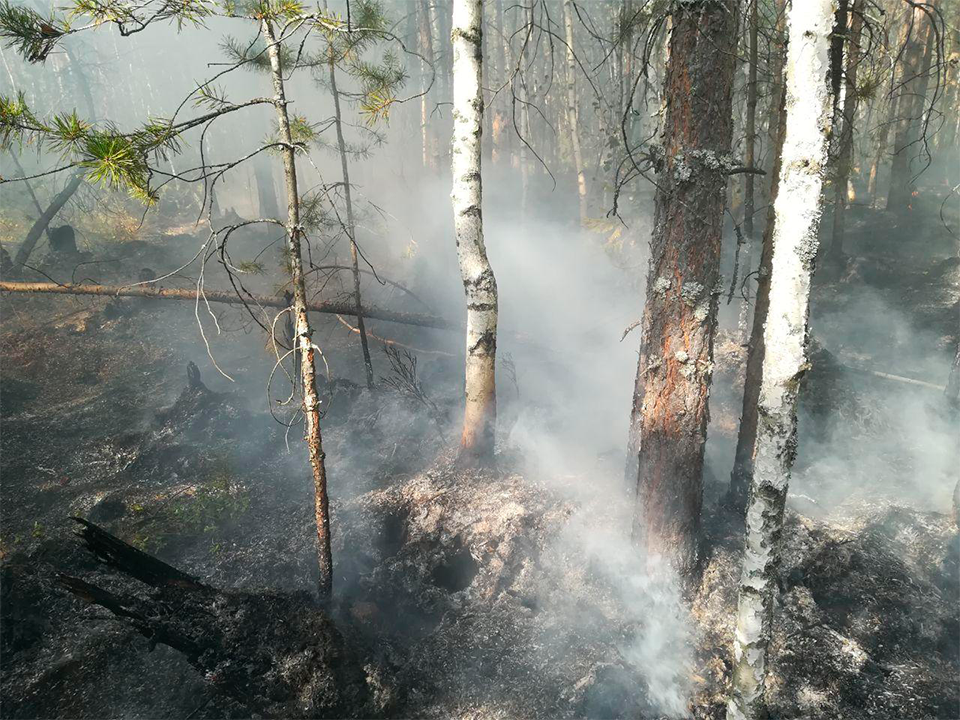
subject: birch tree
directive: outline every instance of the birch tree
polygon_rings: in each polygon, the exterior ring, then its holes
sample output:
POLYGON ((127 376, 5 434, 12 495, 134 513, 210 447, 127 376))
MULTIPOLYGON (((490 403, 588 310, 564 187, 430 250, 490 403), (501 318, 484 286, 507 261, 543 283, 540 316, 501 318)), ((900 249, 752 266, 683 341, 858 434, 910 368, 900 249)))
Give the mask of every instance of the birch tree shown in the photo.
POLYGON ((481 92, 482 66, 482 0, 454 0, 451 38, 453 46, 453 86, 452 199, 458 256, 467 305, 465 380, 465 408, 460 450, 460 459, 466 463, 489 462, 494 453, 496 416, 495 359, 497 338, 498 300, 496 280, 487 256, 483 236, 482 207, 481 146, 483 103, 481 92))
POLYGON ((685 577, 693 576, 699 564, 700 516, 702 504, 702 475, 716 319, 722 222, 727 184, 731 164, 732 104, 737 8, 735 0, 675 3, 668 63, 664 83, 666 110, 655 202, 655 218, 647 280, 641 343, 631 414, 627 469, 627 480, 638 483, 634 538, 648 557, 663 556, 685 577))
POLYGON ((745 546, 738 602, 731 699, 727 711, 728 720, 765 718, 765 690, 767 662, 779 565, 785 500, 796 447, 796 409, 800 382, 807 364, 806 349, 810 286, 818 245, 822 187, 830 132, 830 95, 826 81, 831 30, 835 5, 833 0, 793 0, 788 13, 789 36, 786 75, 786 124, 777 198, 768 312, 764 335, 765 354, 763 362, 753 476, 746 518, 745 546))
POLYGON ((773 250, 773 236, 776 220, 774 204, 779 190, 779 179, 784 138, 784 89, 778 85, 774 91, 778 98, 777 121, 771 116, 770 123, 775 128, 776 136, 773 140, 773 163, 771 169, 772 180, 769 193, 770 201, 767 207, 767 217, 762 239, 752 327, 747 349, 742 406, 735 457, 727 503, 732 509, 741 514, 745 512, 753 470, 753 455, 759 418, 758 407, 764 355, 764 330, 769 306, 771 261, 773 250))

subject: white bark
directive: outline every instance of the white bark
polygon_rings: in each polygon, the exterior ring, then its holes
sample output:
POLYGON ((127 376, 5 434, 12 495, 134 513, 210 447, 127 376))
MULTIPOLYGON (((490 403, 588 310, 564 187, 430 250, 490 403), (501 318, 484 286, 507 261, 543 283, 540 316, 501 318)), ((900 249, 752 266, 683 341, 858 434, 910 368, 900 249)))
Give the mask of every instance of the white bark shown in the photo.
POLYGON ((483 459, 492 457, 496 416, 495 367, 498 309, 496 281, 485 251, 482 222, 481 143, 483 104, 481 89, 482 63, 482 0, 455 0, 453 7, 453 88, 452 201, 460 267, 467 303, 467 320, 464 427, 461 442, 461 457, 483 459))
POLYGON ((764 716, 767 658, 779 564, 784 505, 796 444, 796 406, 799 382, 806 366, 806 340, 810 284, 817 250, 822 188, 831 116, 827 78, 829 37, 836 3, 831 0, 792 0, 788 15, 789 37, 786 76, 786 132, 777 198, 769 307, 764 336, 765 352, 759 406, 759 421, 755 452, 755 466, 746 519, 746 535, 734 648, 733 694, 727 708, 727 720, 753 720, 764 716))

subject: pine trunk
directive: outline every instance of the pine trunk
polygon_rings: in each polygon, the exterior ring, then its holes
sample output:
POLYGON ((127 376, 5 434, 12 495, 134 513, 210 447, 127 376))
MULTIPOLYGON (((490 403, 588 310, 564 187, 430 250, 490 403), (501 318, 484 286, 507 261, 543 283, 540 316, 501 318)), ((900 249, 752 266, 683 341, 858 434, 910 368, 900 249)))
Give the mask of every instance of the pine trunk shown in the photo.
POLYGON ((360 276, 356 238, 356 227, 354 217, 347 150, 342 127, 342 114, 336 76, 336 61, 332 45, 329 50, 328 67, 335 114, 334 118, 343 178, 346 219, 346 228, 350 247, 357 325, 364 363, 367 387, 373 390, 374 382, 374 375, 362 307, 360 285, 360 276))
POLYGON ((436 57, 434 52, 427 0, 421 0, 418 4, 418 16, 419 22, 418 31, 421 60, 421 122, 423 167, 435 171, 439 168, 439 146, 432 129, 432 101, 436 93, 434 87, 437 81, 437 72, 436 57))
POLYGON ((887 148, 890 130, 895 123, 897 106, 897 98, 894 94, 896 86, 897 76, 895 64, 891 69, 890 88, 887 99, 887 113, 885 121, 880 127, 877 138, 875 153, 869 173, 867 192, 870 198, 870 207, 876 207, 878 190, 879 169, 887 148))
POLYGON ((716 318, 722 224, 730 158, 732 126, 732 93, 737 10, 735 0, 678 4, 675 9, 665 81, 666 113, 663 135, 664 156, 659 172, 641 344, 630 423, 627 474, 637 485, 638 496, 633 537, 650 560, 663 555, 684 577, 694 577, 699 563, 700 512, 702 503, 702 473, 716 318))
POLYGON ((320 424, 320 407, 315 374, 315 346, 312 340, 313 333, 308 316, 301 246, 302 235, 295 153, 289 120, 279 46, 270 20, 263 19, 262 29, 266 43, 274 87, 274 100, 280 136, 288 207, 287 228, 287 247, 293 294, 292 312, 295 318, 296 347, 299 351, 305 425, 305 435, 314 482, 316 527, 319 575, 318 586, 319 595, 322 600, 328 600, 332 593, 332 560, 327 482, 320 424))
POLYGON ((452 149, 452 200, 459 262, 467 303, 467 324, 465 378, 465 411, 459 458, 469 464, 486 463, 493 459, 496 419, 495 360, 497 338, 498 300, 496 281, 486 253, 483 235, 482 210, 481 149, 483 104, 482 95, 482 0, 454 0, 452 40, 453 48, 454 131, 452 149))
POLYGON ((794 0, 790 7, 787 70, 786 127, 775 222, 770 287, 770 301, 764 335, 766 353, 763 362, 753 479, 746 519, 745 546, 737 613, 731 698, 727 710, 727 720, 755 720, 766 716, 765 688, 775 593, 777 588, 784 509, 790 473, 796 449, 796 405, 801 378, 806 367, 806 345, 810 285, 816 257, 824 170, 827 160, 831 113, 829 88, 825 80, 834 5, 831 0, 794 0))

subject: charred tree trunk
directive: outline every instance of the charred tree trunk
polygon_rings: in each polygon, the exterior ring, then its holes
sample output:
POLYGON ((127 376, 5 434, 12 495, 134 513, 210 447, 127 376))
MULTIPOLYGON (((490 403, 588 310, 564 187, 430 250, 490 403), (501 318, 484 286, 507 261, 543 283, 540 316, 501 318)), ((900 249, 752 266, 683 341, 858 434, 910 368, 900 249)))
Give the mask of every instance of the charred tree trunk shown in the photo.
POLYGON ((139 582, 124 581, 122 576, 112 579, 109 591, 75 576, 59 575, 60 584, 85 602, 103 607, 154 643, 162 643, 182 653, 193 667, 211 683, 211 689, 233 698, 257 716, 295 718, 371 717, 376 713, 364 671, 330 618, 303 593, 225 591, 213 588, 120 540, 89 521, 74 518, 82 526, 79 536, 86 546, 102 563, 139 582))
POLYGON ((739 594, 731 698, 727 710, 727 720, 755 720, 766 716, 765 690, 767 661, 779 567, 784 508, 790 473, 796 449, 796 407, 800 383, 806 366, 806 345, 810 286, 817 251, 823 180, 831 118, 829 89, 823 77, 829 54, 828 38, 832 23, 833 3, 829 0, 794 0, 790 7, 787 70, 786 127, 776 211, 771 270, 771 292, 764 337, 766 352, 763 362, 754 470, 746 519, 745 547, 739 594))
POLYGON ((742 406, 737 445, 727 501, 728 505, 741 515, 745 512, 748 494, 753 474, 753 462, 758 420, 758 405, 765 349, 764 342, 764 330, 769 306, 771 266, 776 215, 774 208, 778 193, 785 125, 785 90, 779 85, 778 128, 772 170, 773 177, 762 244, 752 328, 747 353, 742 406))
POLYGON ((960 342, 958 342, 958 346, 954 361, 950 371, 944 393, 948 401, 955 404, 960 403, 960 342))
POLYGON ((78 189, 83 181, 83 174, 78 174, 73 176, 66 186, 56 195, 51 203, 35 222, 28 233, 26 238, 18 249, 13 261, 15 273, 20 273, 29 258, 41 236, 47 229, 51 221, 78 189))
POLYGON ((255 180, 257 185, 259 214, 260 218, 271 219, 280 219, 280 213, 273 176, 271 169, 267 161, 258 157, 253 163, 254 167, 255 180))
POLYGON ((844 256, 843 246, 845 229, 845 213, 847 202, 847 185, 852 163, 854 143, 854 124, 858 105, 857 90, 857 72, 859 64, 859 49, 862 24, 862 0, 853 0, 847 43, 844 82, 845 90, 839 116, 834 120, 837 126, 836 133, 839 145, 835 163, 834 182, 834 209, 832 235, 828 258, 835 264, 842 264, 844 256))
MULTIPOLYGON (((890 129, 895 124, 897 105, 897 97, 895 93, 897 86, 897 71, 896 64, 891 61, 890 76, 890 86, 887 96, 887 111, 885 122, 879 127, 874 155, 869 173, 867 191, 870 198, 871 207, 876 207, 877 199, 879 168, 887 148, 890 129)), ((910 30, 909 25, 905 25, 902 29, 902 36, 905 42, 910 30)), ((889 41, 889 30, 886 37, 889 41)))
POLYGON ((496 410, 495 361, 497 339, 498 299, 496 280, 486 254, 483 234, 482 211, 481 149, 483 105, 482 94, 482 0, 454 0, 452 40, 453 44, 454 130, 452 149, 452 198, 459 262, 467 303, 467 320, 464 423, 460 446, 460 460, 470 463, 485 463, 492 460, 495 442, 496 410))
POLYGON ((848 13, 850 0, 837 0, 837 5, 834 15, 834 22, 830 40, 830 46, 829 67, 834 124, 836 124, 840 115, 841 89, 843 85, 843 70, 844 48, 847 27, 848 13))
POLYGON ((771 206, 773 195, 773 188, 777 181, 777 171, 774 166, 779 158, 780 139, 783 119, 783 68, 786 49, 784 33, 785 29, 785 0, 775 0, 776 23, 770 43, 771 53, 768 68, 768 104, 766 113, 767 121, 767 145, 770 149, 765 165, 768 183, 762 184, 764 196, 764 204, 767 208, 766 219, 772 218, 771 206))
MULTIPOLYGON (((745 166, 753 169, 756 165, 756 115, 758 99, 757 84, 758 56, 758 0, 751 0, 749 48, 749 58, 745 136, 745 166)), ((747 238, 747 249, 754 242, 755 187, 755 173, 744 173, 744 228, 747 238)))
POLYGON ((633 537, 649 558, 662 555, 686 578, 694 577, 699 564, 700 515, 702 500, 702 472, 716 319, 722 222, 730 159, 736 3, 731 1, 686 3, 675 6, 668 64, 664 83, 667 107, 662 143, 664 155, 659 173, 641 344, 630 423, 627 473, 637 484, 638 499, 633 537))
MULTIPOLYGON (((328 66, 331 90, 334 104, 334 118, 344 186, 344 196, 346 216, 346 228, 350 249, 353 279, 353 292, 356 311, 355 311, 365 369, 367 388, 374 389, 374 375, 362 307, 360 285, 360 276, 356 238, 356 227, 354 217, 347 150, 342 127, 342 115, 336 75, 336 59, 334 55, 334 49, 331 43, 328 53, 328 66)), ((324 7, 328 5, 325 0, 324 7)))
POLYGON ((564 0, 563 11, 565 32, 566 50, 566 110, 567 120, 570 130, 577 180, 580 226, 584 229, 587 219, 587 191, 584 166, 579 134, 576 89, 576 65, 573 47, 573 0, 564 0))
POLYGON ((288 206, 287 229, 287 247, 293 294, 292 311, 295 319, 296 347, 299 351, 306 439, 311 467, 313 472, 319 577, 318 588, 320 598, 327 601, 332 593, 332 560, 326 472, 320 424, 320 402, 317 389, 315 369, 315 346, 312 340, 313 331, 309 321, 302 258, 301 243, 303 232, 301 224, 295 153, 289 121, 279 46, 270 19, 264 19, 261 23, 270 63, 274 87, 274 99, 282 151, 288 206))
POLYGON ((924 6, 913 5, 908 44, 904 54, 901 90, 897 105, 897 125, 886 210, 901 213, 906 212, 912 203, 913 180, 911 164, 919 118, 925 101, 926 83, 932 58, 934 33, 932 27, 928 27, 924 6))
MULTIPOLYGON (((745 165, 749 168, 756 167, 756 121, 758 98, 757 82, 758 64, 758 0, 751 0, 747 99, 745 133, 745 165)), ((740 259, 743 277, 749 277, 751 270, 751 263, 755 240, 755 173, 745 173, 744 188, 744 209, 743 230, 746 237, 742 245, 740 259)), ((748 334, 747 327, 750 304, 749 284, 742 296, 738 324, 738 341, 742 344, 747 341, 748 334)))

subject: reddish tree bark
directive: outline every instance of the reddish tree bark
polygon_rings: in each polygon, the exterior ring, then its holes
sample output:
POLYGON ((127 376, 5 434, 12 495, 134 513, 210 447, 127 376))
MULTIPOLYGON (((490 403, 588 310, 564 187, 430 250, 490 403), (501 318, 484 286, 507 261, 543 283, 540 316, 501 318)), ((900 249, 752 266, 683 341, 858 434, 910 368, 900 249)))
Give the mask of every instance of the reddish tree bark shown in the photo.
POLYGON ((735 1, 689 2, 676 5, 665 82, 666 110, 647 286, 640 353, 631 416, 627 474, 637 481, 638 494, 633 537, 650 558, 663 555, 683 576, 693 576, 698 566, 703 463, 716 317, 722 221, 728 174, 731 167, 732 97, 737 8, 735 1))

